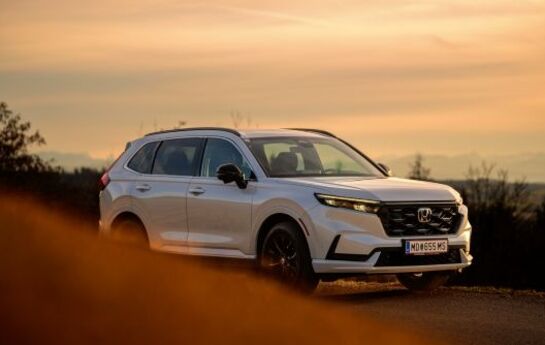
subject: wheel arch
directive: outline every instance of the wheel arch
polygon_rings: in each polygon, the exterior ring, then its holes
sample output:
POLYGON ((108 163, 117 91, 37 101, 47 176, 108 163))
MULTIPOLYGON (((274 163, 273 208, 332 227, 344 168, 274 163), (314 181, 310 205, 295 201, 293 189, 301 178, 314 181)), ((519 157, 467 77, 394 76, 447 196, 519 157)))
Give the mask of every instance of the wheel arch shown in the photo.
POLYGON ((114 229, 120 222, 130 220, 130 221, 134 221, 140 224, 146 232, 146 236, 147 235, 147 231, 146 227, 144 223, 139 216, 137 216, 134 212, 128 211, 124 211, 115 216, 111 223, 110 229, 114 229))
POLYGON ((296 225, 299 230, 303 235, 308 246, 310 247, 307 237, 308 233, 304 223, 291 215, 286 213, 278 212, 268 216, 260 225, 258 231, 256 238, 256 257, 260 256, 263 243, 265 238, 268 233, 273 227, 275 225, 282 222, 290 222, 296 225))

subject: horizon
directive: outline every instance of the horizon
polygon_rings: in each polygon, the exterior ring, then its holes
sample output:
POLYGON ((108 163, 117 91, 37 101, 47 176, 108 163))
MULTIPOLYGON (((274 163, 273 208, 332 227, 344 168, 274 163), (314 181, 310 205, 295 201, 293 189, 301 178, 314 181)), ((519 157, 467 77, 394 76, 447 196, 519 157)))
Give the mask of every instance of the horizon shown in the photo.
POLYGON ((529 1, 426 1, 381 3, 350 0, 341 4, 325 0, 310 4, 300 1, 215 0, 204 3, 168 0, 155 1, 143 0, 112 2, 104 0, 81 4, 66 0, 24 0, 2 4, 0 39, 3 57, 0 61, 0 94, 14 112, 19 113, 44 135, 48 144, 42 150, 65 152, 83 152, 102 159, 117 155, 128 141, 154 129, 175 127, 182 121, 188 126, 231 126, 238 121, 245 126, 262 128, 315 127, 331 131, 374 156, 422 154, 456 155, 474 152, 485 157, 543 151, 545 147, 545 43, 545 2, 529 1))
MULTIPOLYGON (((371 156, 375 161, 388 164, 396 177, 408 177, 411 165, 419 153, 422 157, 424 166, 431 169, 431 178, 438 180, 465 180, 470 167, 479 168, 484 164, 495 167, 492 177, 503 170, 508 172, 510 181, 525 181, 529 183, 541 184, 545 183, 545 172, 542 167, 545 166, 545 152, 537 152, 521 154, 515 154, 488 156, 483 156, 477 153, 470 153, 449 155, 439 154, 427 154, 419 152, 405 155, 393 155, 371 156)), ((116 156, 104 158, 95 158, 84 152, 64 152, 40 150, 35 152, 47 161, 53 159, 54 165, 58 165, 70 171, 85 167, 99 169, 105 168, 115 160, 116 156)))

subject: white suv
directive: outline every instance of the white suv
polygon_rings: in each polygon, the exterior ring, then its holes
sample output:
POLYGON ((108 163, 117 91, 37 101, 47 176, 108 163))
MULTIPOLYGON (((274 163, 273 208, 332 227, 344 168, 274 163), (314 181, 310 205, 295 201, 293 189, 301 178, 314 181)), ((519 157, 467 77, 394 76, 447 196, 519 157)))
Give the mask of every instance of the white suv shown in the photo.
POLYGON ((239 131, 220 128, 193 128, 152 133, 128 144, 126 150, 101 179, 100 208, 101 213, 100 228, 102 233, 138 241, 155 250, 181 254, 251 260, 293 285, 308 290, 315 288, 319 281, 363 274, 396 274, 402 284, 414 290, 432 289, 444 283, 451 274, 470 265, 473 257, 469 254, 471 229, 467 208, 456 191, 445 185, 391 177, 387 166, 376 163, 346 142, 325 131, 306 129, 258 130, 239 131))

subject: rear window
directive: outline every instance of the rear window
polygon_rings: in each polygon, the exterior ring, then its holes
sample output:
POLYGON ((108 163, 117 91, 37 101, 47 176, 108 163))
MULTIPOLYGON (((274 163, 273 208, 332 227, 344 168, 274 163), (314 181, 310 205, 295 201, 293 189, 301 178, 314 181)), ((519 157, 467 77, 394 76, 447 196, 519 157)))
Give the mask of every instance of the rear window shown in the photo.
POLYGON ((182 139, 168 140, 163 142, 157 151, 155 162, 153 166, 153 174, 184 176, 194 176, 197 169, 197 162, 200 158, 200 154, 202 147, 202 139, 196 138, 188 138, 186 139, 182 139))
POLYGON ((147 174, 151 173, 154 155, 158 145, 159 145, 159 142, 155 142, 153 143, 149 143, 143 146, 133 157, 129 162, 127 166, 131 169, 135 171, 140 173, 147 174))

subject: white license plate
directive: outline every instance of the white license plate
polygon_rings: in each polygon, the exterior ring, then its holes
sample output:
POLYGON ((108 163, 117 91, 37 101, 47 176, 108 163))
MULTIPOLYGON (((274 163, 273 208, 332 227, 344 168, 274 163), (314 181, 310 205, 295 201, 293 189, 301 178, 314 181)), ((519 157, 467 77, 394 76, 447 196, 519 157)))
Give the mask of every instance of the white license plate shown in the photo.
POLYGON ((439 240, 406 240, 404 243, 405 250, 405 254, 410 255, 430 255, 448 252, 448 240, 444 239, 439 240))

